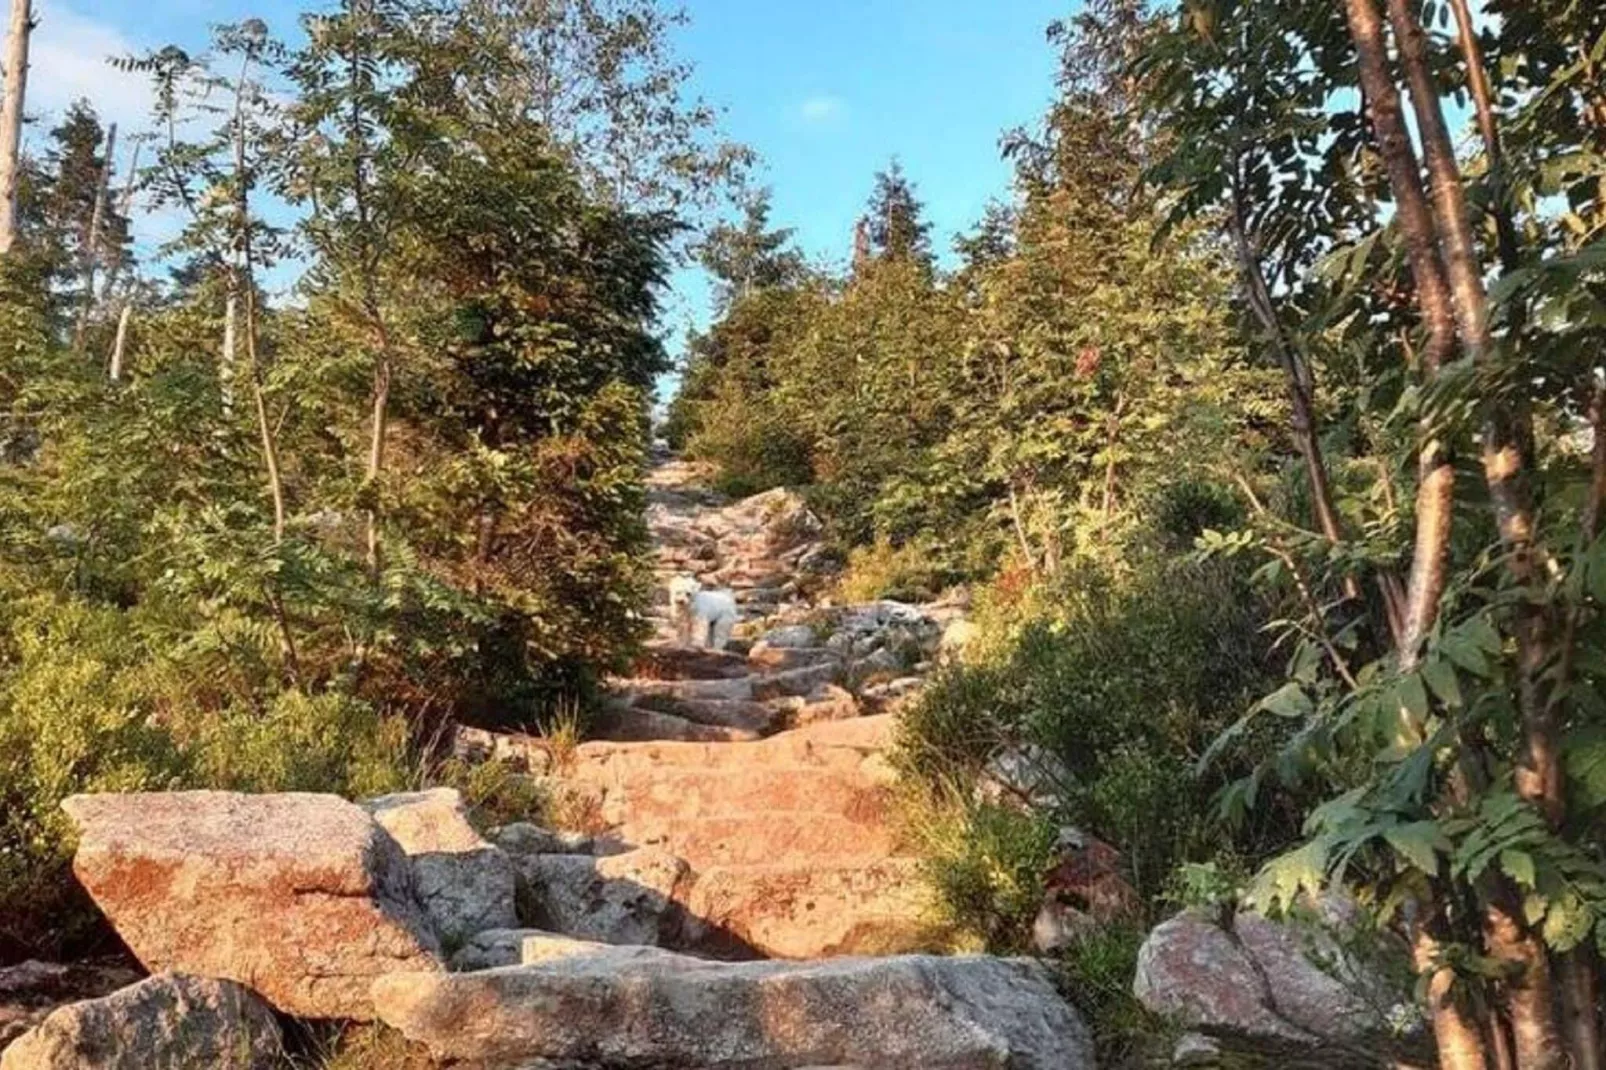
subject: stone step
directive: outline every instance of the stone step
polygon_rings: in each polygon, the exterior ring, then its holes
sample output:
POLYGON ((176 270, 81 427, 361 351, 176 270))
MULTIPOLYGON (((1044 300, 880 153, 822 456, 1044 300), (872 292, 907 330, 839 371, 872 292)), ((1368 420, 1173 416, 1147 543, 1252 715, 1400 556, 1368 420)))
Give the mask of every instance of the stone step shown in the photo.
POLYGON ((440 1060, 491 1066, 678 1067, 723 1070, 856 1067, 877 1070, 1091 1070, 1096 1061, 1091 1036, 1079 1014, 1057 993, 1049 970, 1039 963, 984 957, 910 957, 813 963, 712 963, 651 948, 602 946, 577 941, 567 953, 556 939, 537 937, 530 964, 456 973, 395 973, 374 984, 374 1001, 382 1020, 440 1060))
POLYGON ((631 780, 623 786, 599 791, 600 819, 628 843, 665 843, 673 851, 677 846, 664 838, 681 822, 698 818, 768 812, 838 815, 868 822, 876 820, 887 812, 886 789, 853 772, 807 766, 771 766, 753 768, 723 769, 663 768, 631 780))
POLYGON ((712 867, 698 873, 686 904, 690 924, 683 937, 685 948, 712 955, 754 953, 770 958, 807 959, 849 955, 888 955, 928 948, 940 942, 940 934, 930 920, 934 906, 918 859, 891 857, 868 863, 822 864, 812 862, 712 867))
POLYGON ((753 677, 744 677, 723 679, 678 679, 662 680, 642 678, 612 678, 607 681, 608 689, 619 696, 639 697, 648 696, 703 700, 737 700, 750 701, 755 699, 753 677))
POLYGON ((735 653, 684 647, 670 644, 648 646, 632 667, 633 675, 638 678, 665 680, 702 680, 738 678, 752 674, 753 668, 747 658, 735 653))
POLYGON ((762 733, 747 729, 699 723, 671 714, 615 702, 607 708, 592 734, 593 739, 620 742, 672 741, 711 743, 729 743, 755 741, 762 738, 762 733))
POLYGON ((775 646, 761 640, 750 651, 746 660, 750 671, 756 670, 766 673, 781 672, 827 664, 839 664, 842 656, 826 647, 785 647, 775 646))
POLYGON ((841 682, 846 672, 840 662, 832 661, 757 676, 751 679, 751 691, 754 698, 765 699, 786 696, 807 697, 823 685, 841 682))
POLYGON ((766 812, 701 817, 665 825, 662 829, 662 843, 697 870, 729 866, 769 864, 867 864, 894 854, 898 844, 880 810, 850 815, 818 813, 766 812))
POLYGON ((602 788, 614 788, 666 767, 717 769, 807 765, 856 771, 879 783, 890 782, 890 770, 880 753, 892 745, 896 729, 890 714, 821 723, 778 734, 760 741, 728 744, 667 741, 628 743, 594 741, 581 744, 572 756, 570 776, 580 782, 602 788))
POLYGON ((770 734, 784 723, 790 711, 783 705, 736 699, 701 699, 685 698, 669 695, 643 695, 636 699, 635 705, 640 708, 670 715, 698 724, 736 729, 761 735, 770 734))

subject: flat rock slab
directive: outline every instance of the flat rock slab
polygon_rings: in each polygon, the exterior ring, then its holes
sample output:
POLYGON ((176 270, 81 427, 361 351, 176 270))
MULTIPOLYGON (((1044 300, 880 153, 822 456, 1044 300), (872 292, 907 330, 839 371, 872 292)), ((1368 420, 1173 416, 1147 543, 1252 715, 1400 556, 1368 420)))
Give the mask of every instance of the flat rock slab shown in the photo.
POLYGON ((518 865, 539 908, 540 923, 555 933, 613 944, 655 945, 674 937, 681 927, 678 901, 691 876, 685 861, 653 846, 608 856, 552 854, 518 855, 518 865))
POLYGON ((886 784, 891 778, 882 753, 892 745, 895 729, 893 718, 885 715, 819 723, 737 746, 679 741, 622 743, 601 741, 585 743, 576 748, 568 778, 607 788, 622 787, 661 767, 678 766, 705 769, 804 764, 857 771, 861 770, 886 784))
POLYGON ((374 1000, 383 1020, 440 1057, 512 1066, 543 1060, 597 1067, 698 1067, 707 1070, 800 1070, 807 1067, 848 1066, 895 1070, 1091 1070, 1095 1062, 1087 1029, 1076 1012, 1058 996, 1045 969, 1036 963, 983 957, 850 959, 821 963, 710 963, 667 953, 615 948, 474 973, 389 975, 374 982, 374 1000))
POLYGON ((60 1008, 0 1053, 0 1070, 266 1070, 281 1065, 281 1034, 271 1010, 260 998, 241 985, 228 981, 162 973, 101 998, 79 1002, 60 1008))
POLYGON ((516 927, 516 875, 513 863, 504 853, 484 840, 470 823, 459 792, 449 787, 388 795, 365 801, 361 805, 402 846, 412 870, 415 892, 443 945, 457 946, 478 931, 516 927))
POLYGON ((933 945, 932 904, 917 859, 889 858, 866 863, 831 865, 814 863, 711 867, 698 874, 687 902, 686 947, 709 953, 802 960, 832 956, 881 955, 926 949, 933 945))
POLYGON ((1427 1049, 1425 1037, 1393 1031, 1387 1014, 1392 1005, 1408 1006, 1411 994, 1391 991, 1387 976, 1374 965, 1356 960, 1330 932, 1309 920, 1276 922, 1252 913, 1240 913, 1223 925, 1202 911, 1184 911, 1153 929, 1140 950, 1133 993, 1148 1009, 1246 1050, 1279 1053, 1283 1065, 1333 1067, 1371 1065, 1364 1053, 1415 1063, 1427 1049))
POLYGON ((204 792, 72 796, 62 804, 81 835, 73 871, 137 958, 149 969, 229 979, 250 986, 281 1011, 301 1017, 371 1019, 368 988, 373 978, 387 972, 439 969, 438 942, 415 896, 408 859, 395 841, 358 806, 331 795, 299 794, 252 795, 204 792))
POLYGON ((762 734, 755 730, 703 724, 677 715, 638 707, 622 702, 614 702, 607 705, 600 723, 596 726, 593 738, 613 742, 671 741, 713 743, 748 742, 762 738, 762 734))

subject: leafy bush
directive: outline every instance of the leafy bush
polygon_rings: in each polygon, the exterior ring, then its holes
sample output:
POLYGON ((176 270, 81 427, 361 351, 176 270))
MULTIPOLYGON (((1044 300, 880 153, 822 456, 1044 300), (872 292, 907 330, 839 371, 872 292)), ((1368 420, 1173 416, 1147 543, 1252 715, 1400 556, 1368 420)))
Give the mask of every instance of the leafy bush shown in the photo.
POLYGON ((917 790, 905 800, 904 813, 911 834, 923 857, 925 876, 937 893, 938 919, 963 948, 1018 953, 1029 949, 1033 921, 1043 900, 1043 878, 1052 854, 1057 832, 1050 815, 1032 814, 972 800, 950 786, 917 790))
POLYGON ((872 544, 854 549, 849 554, 846 571, 838 582, 838 593, 843 602, 858 603, 886 598, 915 602, 935 596, 959 577, 944 567, 925 539, 896 547, 887 538, 879 538, 872 544))
POLYGON ((245 694, 221 692, 218 678, 188 644, 172 640, 170 615, 97 605, 72 597, 22 595, 6 599, 0 683, 0 935, 43 955, 73 949, 96 936, 96 917, 67 875, 73 832, 58 804, 73 793, 177 790, 202 786, 257 791, 292 790, 332 791, 358 797, 407 787, 417 779, 408 728, 400 718, 381 716, 372 706, 340 693, 304 694, 261 679, 245 694))
POLYGON ((715 489, 732 497, 744 497, 776 487, 804 484, 813 478, 809 440, 773 405, 732 386, 697 407, 697 431, 690 436, 686 449, 690 455, 718 465, 715 489))
MULTIPOLYGON (((1148 567, 1118 584, 1088 568, 1050 588, 1039 586, 1013 591, 1007 582, 996 583, 981 600, 975 661, 943 671, 905 716, 899 758, 904 767, 924 781, 975 785, 996 753, 1027 745, 1040 749, 1062 770, 1057 812, 1046 817, 1081 827, 1120 848, 1134 884, 1147 900, 1157 896, 1179 862, 1204 859, 1234 840, 1213 821, 1212 799, 1235 767, 1230 759, 1202 780, 1194 767, 1211 741, 1253 703, 1275 670, 1259 626, 1262 608, 1241 573, 1220 564, 1177 563, 1148 567)), ((1263 853, 1297 830, 1291 816, 1285 825, 1270 821, 1237 834, 1251 853, 1263 853)))

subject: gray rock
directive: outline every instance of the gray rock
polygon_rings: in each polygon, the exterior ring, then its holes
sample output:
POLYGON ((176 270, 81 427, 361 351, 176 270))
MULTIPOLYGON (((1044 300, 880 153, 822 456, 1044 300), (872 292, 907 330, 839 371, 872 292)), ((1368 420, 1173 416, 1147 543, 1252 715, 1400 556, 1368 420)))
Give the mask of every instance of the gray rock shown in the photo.
POLYGON ((72 796, 61 804, 80 832, 74 873, 145 968, 232 979, 248 985, 280 1010, 303 1018, 371 1018, 367 994, 371 977, 384 972, 440 968, 438 940, 414 893, 412 870, 400 846, 363 809, 335 796, 297 793, 256 795, 198 790, 194 792, 72 796))
POLYGON ((1398 1005, 1409 1000, 1408 992, 1393 992, 1386 973, 1376 962, 1362 960, 1345 948, 1343 939, 1309 921, 1274 921, 1247 911, 1222 924, 1201 911, 1186 911, 1154 928, 1140 951, 1133 993, 1145 1007, 1238 1048, 1289 1053, 1286 1065, 1315 1066, 1375 1065, 1422 1052, 1425 1038, 1397 1027, 1402 1020, 1398 1005))
POLYGON ((1133 993, 1147 1009, 1173 1018, 1190 1027, 1303 1044, 1315 1044, 1318 1037, 1278 1014, 1263 975, 1234 935, 1220 928, 1203 912, 1185 912, 1155 927, 1140 949, 1133 993))
POLYGON ((496 845, 512 855, 547 854, 594 854, 594 841, 592 837, 583 833, 548 829, 528 822, 515 822, 492 831, 492 838, 496 845))
POLYGON ((815 646, 818 640, 816 630, 807 624, 796 624, 774 628, 764 633, 759 641, 770 647, 785 649, 803 648, 815 646))
POLYGON ((1190 1032, 1181 1036, 1174 1047, 1172 1057, 1172 1065, 1181 1068, 1206 1067, 1218 1065, 1222 1055, 1220 1043, 1215 1039, 1196 1032, 1190 1032))
POLYGON ((564 959, 612 953, 619 961, 650 958, 670 954, 654 946, 619 946, 574 938, 537 929, 490 930, 478 934, 453 957, 451 967, 454 971, 463 972, 554 962, 564 959))
POLYGON ((470 824, 461 797, 455 789, 439 788, 426 791, 395 794, 369 800, 361 804, 406 852, 413 872, 415 890, 443 946, 456 946, 479 931, 517 926, 514 865, 507 855, 481 838, 470 824))
POLYGON ((1077 1013, 1058 996, 1045 969, 1035 962, 991 958, 914 956, 801 963, 768 962, 714 963, 642 948, 612 948, 525 966, 446 975, 417 974, 386 977, 375 983, 373 995, 383 1020, 443 1058, 499 1062, 589 1060, 588 1065, 696 1066, 705 1070, 781 1070, 812 1066, 853 1066, 890 1070, 1081 1070, 1095 1066, 1089 1034, 1077 1013))
POLYGON ((537 922, 552 932, 612 944, 656 945, 674 937, 680 924, 680 909, 676 904, 692 874, 685 861, 659 848, 645 847, 610 856, 548 854, 524 856, 517 863, 541 912, 537 922))
POLYGON ((1029 807, 1041 810, 1053 810, 1058 806, 1066 786, 1074 782, 1074 776, 1055 755, 1032 743, 1024 743, 1003 748, 990 758, 978 786, 978 793, 984 800, 997 804, 1029 807))
POLYGON ((247 988, 233 982, 168 973, 151 977, 109 996, 62 1006, 0 1053, 0 1069, 9 1070, 265 1070, 279 1065, 282 1044, 279 1027, 267 1005, 247 988))

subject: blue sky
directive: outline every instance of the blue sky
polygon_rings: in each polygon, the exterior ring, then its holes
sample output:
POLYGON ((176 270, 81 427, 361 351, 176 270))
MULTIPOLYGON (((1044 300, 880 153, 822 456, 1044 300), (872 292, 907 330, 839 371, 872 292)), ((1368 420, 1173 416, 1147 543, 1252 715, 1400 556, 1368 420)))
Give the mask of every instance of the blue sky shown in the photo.
MULTIPOLYGON (((691 25, 680 34, 680 51, 697 66, 695 86, 709 101, 723 107, 728 132, 756 149, 764 161, 759 180, 775 188, 775 222, 796 229, 800 246, 811 256, 841 261, 847 256, 854 221, 868 196, 874 172, 897 156, 928 206, 939 248, 978 219, 988 199, 1008 193, 1008 167, 998 158, 998 136, 1009 127, 1036 120, 1053 95, 1054 56, 1043 35, 1048 22, 1069 12, 1075 0, 695 0, 688 0, 691 25)), ((75 96, 89 96, 108 118, 137 124, 149 99, 141 80, 106 67, 105 56, 173 42, 189 48, 203 45, 208 24, 254 16, 287 33, 304 4, 275 0, 36 0, 41 24, 35 36, 29 111, 45 119, 75 96)), ((694 274, 679 275, 665 328, 675 337, 706 315, 706 288, 694 274)))

